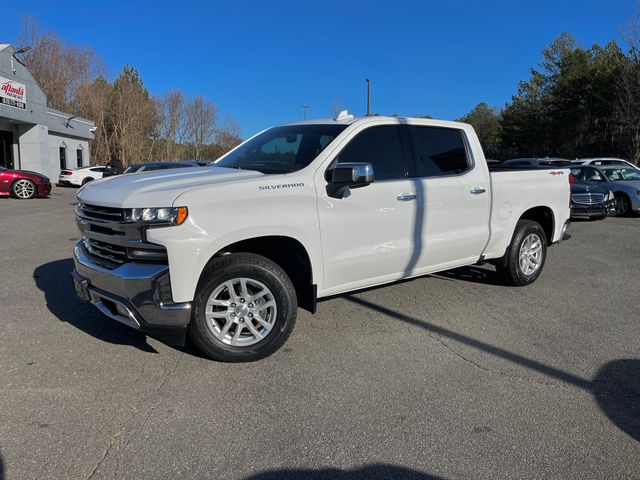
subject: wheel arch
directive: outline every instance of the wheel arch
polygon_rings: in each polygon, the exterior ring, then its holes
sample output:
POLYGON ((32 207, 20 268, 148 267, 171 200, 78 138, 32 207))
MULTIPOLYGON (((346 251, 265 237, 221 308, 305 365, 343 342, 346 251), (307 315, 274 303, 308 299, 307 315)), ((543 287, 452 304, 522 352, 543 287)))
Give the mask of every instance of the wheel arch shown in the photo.
POLYGON ((317 294, 317 287, 313 282, 314 275, 312 262, 308 251, 298 239, 284 235, 266 235, 243 239, 228 244, 218 250, 206 263, 200 274, 198 285, 202 281, 204 273, 210 263, 220 256, 236 253, 252 253, 268 258, 277 264, 287 273, 295 288, 299 306, 315 314, 317 294))
POLYGON ((531 220, 536 222, 541 225, 545 233, 546 240, 548 245, 552 244, 555 230, 555 218, 553 210, 547 206, 538 206, 527 209, 520 217, 519 220, 531 220))

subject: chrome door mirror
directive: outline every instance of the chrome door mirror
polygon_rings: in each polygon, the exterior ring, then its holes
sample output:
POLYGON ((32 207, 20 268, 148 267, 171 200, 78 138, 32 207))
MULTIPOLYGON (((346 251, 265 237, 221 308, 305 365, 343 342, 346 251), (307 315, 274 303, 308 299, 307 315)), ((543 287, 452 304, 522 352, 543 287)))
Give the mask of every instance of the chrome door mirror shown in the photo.
POLYGON ((350 188, 358 188, 366 186, 370 184, 374 181, 374 174, 372 165, 369 163, 337 163, 335 167, 327 172, 327 178, 329 183, 327 187, 328 195, 334 198, 342 198, 346 190, 350 188))

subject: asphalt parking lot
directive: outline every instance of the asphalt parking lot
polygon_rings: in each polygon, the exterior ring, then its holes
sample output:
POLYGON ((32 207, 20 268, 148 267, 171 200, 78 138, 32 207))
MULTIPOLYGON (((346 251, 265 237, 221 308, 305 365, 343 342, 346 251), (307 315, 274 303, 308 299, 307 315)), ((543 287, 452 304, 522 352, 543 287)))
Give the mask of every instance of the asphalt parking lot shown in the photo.
POLYGON ((79 236, 73 220, 73 189, 54 188, 52 198, 27 201, 0 199, 0 479, 196 478, 259 480, 291 479, 564 478, 640 478, 640 323, 639 319, 640 217, 573 223, 570 240, 550 249, 545 271, 534 285, 524 288, 500 287, 490 266, 460 269, 320 302, 316 316, 300 311, 295 331, 283 349, 265 360, 249 364, 219 364, 200 357, 193 348, 175 349, 118 324, 76 299, 68 275, 72 268, 71 247, 79 236))

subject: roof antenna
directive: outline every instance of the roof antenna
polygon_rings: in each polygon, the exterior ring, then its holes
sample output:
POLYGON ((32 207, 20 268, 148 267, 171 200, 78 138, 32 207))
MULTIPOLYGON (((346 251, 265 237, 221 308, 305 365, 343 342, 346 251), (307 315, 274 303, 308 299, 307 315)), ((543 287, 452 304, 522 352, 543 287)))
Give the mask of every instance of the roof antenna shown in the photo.
POLYGON ((347 110, 343 110, 335 117, 335 121, 348 121, 353 119, 354 117, 353 115, 349 114, 347 110))

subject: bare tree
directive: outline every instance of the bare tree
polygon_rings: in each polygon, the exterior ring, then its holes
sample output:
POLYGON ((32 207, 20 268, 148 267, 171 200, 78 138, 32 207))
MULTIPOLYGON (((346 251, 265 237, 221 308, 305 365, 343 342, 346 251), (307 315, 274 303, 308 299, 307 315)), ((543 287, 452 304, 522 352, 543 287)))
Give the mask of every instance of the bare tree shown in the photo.
POLYGON ((220 149, 220 153, 221 155, 236 147, 237 145, 241 143, 241 132, 240 127, 236 120, 231 115, 225 115, 222 125, 218 130, 216 134, 216 142, 220 149))
POLYGON ((216 131, 217 119, 217 109, 215 105, 201 96, 196 96, 186 104, 185 109, 186 138, 193 148, 195 160, 200 160, 203 150, 204 145, 210 142, 213 138, 216 131))
POLYGON ((103 64, 93 49, 87 47, 67 46, 62 41, 55 33, 43 32, 40 26, 31 18, 25 18, 23 22, 23 31, 18 40, 18 46, 30 46, 32 49, 22 55, 23 60, 47 97, 48 105, 53 108, 70 111, 76 114, 78 92, 83 86, 97 78, 104 70, 103 64))
POLYGON ((159 120, 158 133, 165 143, 164 154, 164 159, 169 160, 178 160, 180 147, 177 143, 184 126, 184 94, 180 91, 176 90, 167 93, 161 98, 157 100, 158 120, 159 120))
POLYGON ((79 89, 77 93, 77 101, 79 114, 93 121, 96 128, 94 140, 90 143, 91 155, 92 164, 104 164, 111 159, 112 145, 112 131, 111 126, 113 122, 111 112, 111 101, 113 93, 113 86, 103 77, 99 77, 95 82, 83 84, 79 89))

